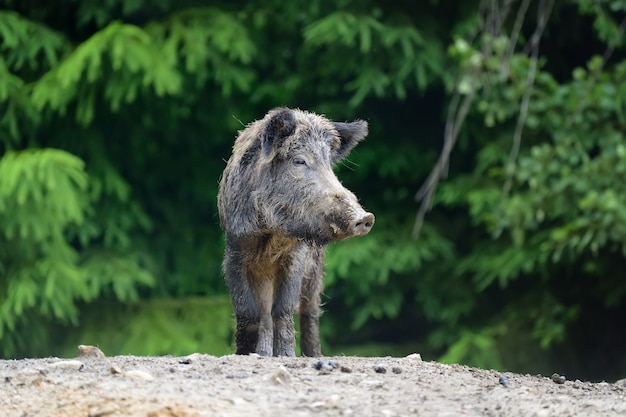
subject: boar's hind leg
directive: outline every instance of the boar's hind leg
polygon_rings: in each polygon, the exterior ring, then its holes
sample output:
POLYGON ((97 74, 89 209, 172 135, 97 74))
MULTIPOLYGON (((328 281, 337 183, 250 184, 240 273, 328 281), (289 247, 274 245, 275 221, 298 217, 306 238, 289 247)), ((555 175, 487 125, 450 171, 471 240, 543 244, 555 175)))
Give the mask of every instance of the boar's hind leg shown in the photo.
POLYGON ((321 293, 323 285, 324 248, 312 248, 305 265, 305 273, 303 277, 299 316, 300 316, 301 348, 302 355, 312 357, 321 356, 321 349, 319 339, 319 318, 321 314, 321 293))

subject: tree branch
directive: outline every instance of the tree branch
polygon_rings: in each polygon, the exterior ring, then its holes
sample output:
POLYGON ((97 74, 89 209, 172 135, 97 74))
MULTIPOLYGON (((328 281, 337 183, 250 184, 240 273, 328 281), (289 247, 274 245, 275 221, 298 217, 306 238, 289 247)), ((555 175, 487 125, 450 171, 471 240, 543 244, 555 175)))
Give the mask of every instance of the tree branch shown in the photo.
POLYGON ((534 86, 538 63, 539 47, 541 37, 554 4, 554 0, 550 0, 546 6, 546 0, 541 0, 538 10, 537 23, 537 27, 531 38, 531 46, 532 54, 527 79, 526 88, 521 103, 515 131, 514 130, 513 140, 506 171, 506 179, 503 188, 504 196, 508 196, 511 188, 514 174, 516 167, 516 163, 519 152, 523 130, 527 117, 530 100, 534 86))

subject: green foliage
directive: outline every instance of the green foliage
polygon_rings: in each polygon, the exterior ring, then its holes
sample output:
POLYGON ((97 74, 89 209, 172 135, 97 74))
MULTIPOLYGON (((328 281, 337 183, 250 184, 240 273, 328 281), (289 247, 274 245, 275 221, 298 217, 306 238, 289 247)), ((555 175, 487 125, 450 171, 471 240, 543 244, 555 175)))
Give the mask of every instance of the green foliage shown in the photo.
POLYGON ((353 93, 349 105, 356 106, 369 96, 385 97, 391 89, 397 98, 404 99, 407 95, 407 87, 412 86, 423 90, 436 77, 440 76, 442 71, 442 59, 441 48, 435 39, 426 40, 417 28, 410 24, 386 23, 381 20, 382 11, 376 8, 367 15, 358 15, 345 11, 334 12, 308 25, 303 32, 306 44, 317 47, 326 45, 352 57, 358 62, 357 66, 362 68, 353 80, 346 84, 347 90, 353 93))
MULTIPOLYGON (((45 329, 47 323, 79 323, 77 303, 91 303, 104 297, 131 304, 149 296, 148 287, 165 298, 171 294, 195 295, 225 291, 218 283, 221 244, 216 223, 209 217, 210 232, 191 223, 200 216, 184 216, 160 202, 164 182, 147 181, 147 186, 137 193, 137 167, 149 168, 159 176, 163 165, 152 165, 169 144, 180 148, 180 144, 163 138, 163 129, 152 121, 170 113, 169 107, 157 104, 138 119, 132 114, 153 98, 178 97, 167 106, 190 105, 189 87, 202 87, 209 79, 221 86, 224 95, 249 87, 253 74, 247 66, 256 51, 238 15, 215 8, 173 9, 166 1, 153 6, 171 12, 165 19, 153 17, 140 26, 123 20, 146 10, 145 2, 101 2, 81 2, 76 12, 74 24, 52 30, 44 22, 55 19, 55 10, 1 13, 0 105, 6 110, 0 120, 0 149, 15 149, 5 153, 0 161, 1 275, 0 347, 4 355, 47 353, 34 347, 50 345, 53 334, 45 329), (179 233, 177 246, 167 238, 176 234, 161 226, 162 233, 155 233, 155 223, 165 222, 179 233), (204 230, 203 239, 213 235, 214 243, 193 244, 204 230), (120 152, 133 156, 131 160, 114 155, 120 152), (210 253, 208 264, 197 259, 210 253), (183 284, 205 279, 207 284, 183 284), (100 30, 87 29, 94 22, 100 30), (206 280, 207 269, 214 278, 206 280), (130 127, 139 120, 138 130, 130 127), (30 327, 30 338, 23 331, 30 327), (77 32, 82 39, 75 43, 77 32)), ((173 311, 158 306, 140 310, 130 324, 134 334, 152 320, 162 320, 173 311)), ((157 338, 131 338, 128 346, 136 352, 151 352, 157 338)), ((206 179, 199 177, 193 192, 205 202, 206 179)), ((87 325, 99 330, 98 320, 89 321, 89 309, 81 314, 87 325)), ((189 117, 189 111, 169 118, 174 130, 181 117, 189 117)), ((222 320, 217 332, 230 332, 230 321, 222 320)), ((198 211, 214 211, 214 196, 198 211)), ((181 349, 205 346, 182 342, 181 349)), ((122 320, 113 314, 96 317, 122 320)), ((116 332, 113 325, 100 331, 116 332)), ((197 148, 189 148, 189 154, 197 155, 197 148)), ((98 310, 97 302, 90 309, 98 310)))
POLYGON ((232 331, 233 323, 229 296, 199 298, 193 297, 170 299, 157 299, 135 303, 122 303, 104 300, 96 303, 97 309, 90 310, 83 319, 86 324, 80 332, 70 335, 72 343, 62 347, 58 354, 65 356, 71 356, 75 354, 76 345, 81 344, 97 345, 105 352, 113 352, 121 354, 166 355, 185 355, 197 352, 209 352, 215 355, 232 354, 232 331), (101 334, 107 334, 112 337, 103 338, 101 334), (102 315, 103 310, 108 314, 102 315))
POLYGON ((573 3, 577 3, 581 12, 587 14, 593 15, 594 19, 594 28, 599 38, 608 44, 623 45, 623 32, 619 28, 613 17, 613 13, 618 12, 623 12, 626 8, 626 4, 621 0, 604 0, 598 1, 582 0, 578 0, 573 3))
MULTIPOLYGON (((479 173, 481 183, 470 181, 474 189, 468 193, 467 201, 476 221, 483 224, 498 237, 504 230, 509 231, 513 246, 507 251, 498 251, 494 264, 484 269, 491 277, 477 277, 485 288, 496 275, 505 281, 522 273, 540 270, 550 262, 559 262, 565 252, 569 261, 586 253, 596 256, 601 248, 623 251, 624 209, 626 201, 621 198, 625 190, 612 178, 626 172, 624 138, 620 125, 624 123, 622 95, 626 91, 624 63, 617 64, 611 71, 602 71, 601 57, 592 57, 586 69, 578 68, 573 71, 573 78, 568 84, 559 84, 545 71, 537 75, 526 124, 528 148, 520 154, 514 178, 515 191, 505 199, 497 196, 504 172, 503 161, 495 159, 492 146, 486 146, 479 154, 479 173)), ((509 62, 510 72, 503 73, 501 61, 484 59, 484 72, 492 72, 489 88, 482 95, 478 107, 486 126, 504 125, 517 115, 517 105, 525 91, 526 81, 521 75, 529 71, 529 58, 515 55, 509 62)), ((468 261, 476 267, 475 261, 468 261)))
MULTIPOLYGON (((623 144, 624 108, 622 97, 626 89, 623 61, 608 66, 609 53, 600 51, 605 56, 587 56, 586 68, 573 68, 569 80, 557 81, 544 61, 514 50, 510 37, 484 34, 475 45, 458 39, 449 50, 462 67, 462 76, 453 88, 462 95, 475 94, 471 125, 489 134, 490 140, 476 138, 480 145, 472 172, 455 178, 443 186, 437 204, 452 207, 467 207, 472 222, 490 234, 491 241, 478 237, 479 247, 465 254, 456 267, 454 273, 471 279, 475 294, 496 295, 500 302, 487 308, 473 307, 469 317, 490 317, 477 328, 475 322, 451 344, 442 360, 465 361, 481 366, 503 367, 501 348, 514 331, 534 339, 544 351, 577 337, 576 324, 595 320, 600 311, 588 307, 593 303, 602 303, 607 310, 620 309, 624 302, 623 282, 614 256, 624 256, 624 215, 626 208, 621 178, 625 169, 623 144), (512 141, 521 126, 523 132, 519 153, 510 150, 512 141), (530 92, 528 112, 519 125, 520 105, 530 92), (528 75, 536 64, 537 71, 530 85, 528 75)), ((604 7, 607 2, 580 2, 581 10, 595 14, 597 37, 607 42, 608 51, 620 44, 619 27, 604 7)), ((433 334, 432 344, 446 345, 451 342, 443 329, 433 334)))
POLYGON ((3 301, 0 311, 0 335, 4 334, 5 329, 13 330, 17 320, 26 310, 36 308, 40 314, 53 316, 59 319, 76 321, 78 312, 74 304, 74 299, 85 299, 88 295, 87 287, 77 266, 78 255, 65 239, 64 233, 70 225, 80 224, 84 221, 88 202, 84 195, 87 185, 87 177, 81 160, 65 152, 51 149, 6 153, 0 160, 0 217, 2 250, 0 254, 0 270, 2 274, 0 289, 3 301))
POLYGON ((150 6, 160 12, 164 11, 171 7, 171 1, 167 0, 153 0, 149 1, 143 0, 110 0, 90 1, 72 0, 76 5, 76 26, 83 27, 91 23, 95 24, 99 28, 106 26, 110 21, 115 19, 121 11, 122 16, 131 16, 136 13, 140 12, 148 6, 150 6))
POLYGON ((350 309, 350 329, 353 331, 363 327, 368 321, 386 318, 397 319, 405 300, 405 293, 419 290, 419 283, 416 279, 410 284, 402 277, 440 258, 453 259, 450 242, 438 236, 429 237, 424 244, 411 238, 408 232, 401 235, 389 230, 394 226, 379 220, 369 239, 355 239, 330 247, 326 262, 327 267, 326 284, 330 286, 341 284, 342 288, 341 298, 350 309))
POLYGON ((254 76, 253 72, 240 64, 250 64, 256 50, 246 27, 235 15, 215 8, 195 8, 181 11, 172 15, 168 21, 150 25, 148 29, 156 39, 160 40, 162 47, 159 54, 160 58, 175 64, 183 64, 185 71, 195 76, 197 86, 201 86, 210 78, 222 87, 222 94, 227 96, 231 94, 234 87, 238 90, 248 91, 254 76))
MULTIPOLYGON (((14 333, 6 334, 5 330, 14 331, 21 319, 26 319, 30 312, 42 317, 72 323, 78 323, 77 302, 93 300, 107 288, 111 288, 120 301, 137 298, 136 285, 150 285, 154 278, 137 263, 132 252, 107 259, 102 251, 96 254, 78 252, 70 237, 76 230, 84 245, 92 238, 104 236, 105 241, 111 230, 97 230, 92 219, 93 212, 89 195, 89 178, 80 159, 64 151, 53 149, 28 149, 19 152, 15 151, 7 152, 0 160, 0 223, 2 227, 0 259, 2 305, 0 309, 0 334, 4 339, 13 337, 14 333)), ((119 247, 118 241, 113 245, 119 247)))
POLYGON ((446 353, 439 359, 444 363, 455 363, 464 362, 471 358, 472 363, 476 366, 485 369, 495 368, 501 370, 504 366, 498 350, 496 340, 507 333, 503 325, 488 327, 482 327, 479 331, 465 330, 461 331, 458 340, 451 344, 446 353))
POLYGON ((93 84, 102 79, 104 70, 110 71, 103 93, 113 111, 119 111, 122 102, 133 102, 140 88, 152 87, 157 96, 170 95, 181 91, 181 78, 175 67, 175 63, 161 57, 161 51, 145 31, 133 25, 113 22, 80 45, 53 70, 46 73, 33 87, 32 97, 33 103, 40 110, 48 107, 53 111, 64 113, 69 102, 73 100, 78 100, 76 118, 79 123, 87 125, 92 121, 94 109, 94 95, 98 91, 84 89, 83 84, 93 84))
POLYGON ((9 68, 19 71, 27 68, 33 70, 49 69, 57 64, 61 54, 67 50, 68 42, 61 34, 45 26, 29 20, 12 11, 0 11, 0 35, 2 43, 3 60, 9 68))
POLYGON ((9 217, 4 222, 4 234, 6 238, 11 239, 17 236, 21 238, 30 238, 41 241, 62 238, 63 227, 71 223, 82 223, 86 200, 83 193, 87 187, 87 179, 82 161, 74 156, 60 150, 46 149, 6 153, 0 161, 0 180, 2 184, 0 198, 0 211, 12 213, 20 211, 22 217, 18 220, 9 217))

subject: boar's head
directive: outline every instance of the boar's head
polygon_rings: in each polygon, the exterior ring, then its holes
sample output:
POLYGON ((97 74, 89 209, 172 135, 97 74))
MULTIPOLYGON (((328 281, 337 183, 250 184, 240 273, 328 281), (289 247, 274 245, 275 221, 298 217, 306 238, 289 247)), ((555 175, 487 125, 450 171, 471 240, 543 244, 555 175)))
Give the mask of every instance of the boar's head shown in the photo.
POLYGON ((281 108, 268 113, 260 137, 262 154, 258 170, 260 182, 254 193, 254 200, 267 228, 280 231, 287 235, 321 243, 367 234, 373 225, 374 215, 363 210, 354 194, 340 183, 333 171, 333 165, 345 158, 356 145, 365 138, 369 129, 365 120, 350 123, 332 122, 321 116, 303 111, 281 108))
POLYGON ((222 214, 222 223, 227 233, 229 224, 239 217, 240 226, 236 231, 257 234, 262 233, 279 234, 319 244, 367 234, 374 223, 374 215, 364 210, 353 193, 344 187, 333 172, 333 166, 346 157, 355 146, 368 135, 368 123, 361 120, 349 123, 335 122, 316 114, 294 109, 278 108, 271 111, 262 119, 249 125, 239 136, 235 144, 233 154, 222 179, 220 212, 231 213, 233 218, 229 221, 222 214), (243 196, 230 195, 244 192, 243 196))

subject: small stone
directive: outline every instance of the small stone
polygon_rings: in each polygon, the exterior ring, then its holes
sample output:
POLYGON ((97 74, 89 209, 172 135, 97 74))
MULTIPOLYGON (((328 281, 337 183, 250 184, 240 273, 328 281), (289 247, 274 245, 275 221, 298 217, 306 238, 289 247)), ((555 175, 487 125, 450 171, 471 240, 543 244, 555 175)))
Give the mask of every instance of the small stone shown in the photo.
POLYGON ((374 369, 376 373, 380 373, 383 374, 387 372, 387 369, 385 365, 381 364, 378 364, 374 366, 374 369))
POLYGON ((21 370, 20 374, 25 375, 31 376, 36 375, 45 375, 49 373, 49 370, 46 368, 25 368, 21 370))
POLYGON ((124 373, 124 378, 128 379, 143 380, 151 380, 155 378, 149 373, 144 371, 136 370, 131 370, 124 373))
POLYGON ((277 371, 273 374, 272 373, 271 380, 275 383, 281 385, 287 385, 291 383, 291 375, 288 371, 284 366, 280 366, 277 371))
POLYGON ((507 388, 510 386, 510 382, 508 377, 505 375, 500 375, 499 380, 499 384, 507 388))
POLYGON ((392 367, 392 372, 395 374, 401 374, 403 371, 401 367, 392 367))
POLYGON ((201 355, 198 353, 195 353, 188 355, 179 359, 179 363, 182 364, 190 364, 198 361, 198 360, 201 355))
POLYGON ((244 398, 240 397, 234 397, 228 399, 233 405, 237 406, 246 404, 247 402, 244 398))
POLYGON ((383 387, 384 383, 382 381, 378 380, 364 380, 360 382, 359 385, 368 386, 376 388, 380 388, 383 387))
POLYGON ((339 363, 335 360, 329 360, 328 363, 329 366, 335 369, 339 368, 339 363))
POLYGON ((335 368, 328 362, 319 360, 319 361, 314 362, 312 366, 315 368, 313 369, 324 371, 331 371, 335 368))
POLYGON ((119 411, 119 407, 116 403, 108 402, 109 403, 92 406, 89 410, 88 415, 90 417, 102 417, 117 413, 119 411))
POLYGON ((406 356, 407 359, 411 359, 420 361, 422 360, 421 355, 422 354, 417 353, 413 353, 406 356))
POLYGON ((317 401, 310 404, 309 407, 314 409, 322 407, 326 405, 327 404, 323 401, 317 401))
POLYGON ((227 373, 226 378, 231 379, 244 379, 250 377, 245 373, 237 373, 233 374, 228 374, 227 373))
POLYGON ((79 345, 77 349, 77 357, 88 358, 101 359, 105 358, 105 354, 98 347, 87 345, 79 345))
POLYGON ((338 407, 340 403, 341 397, 337 394, 331 394, 325 401, 326 405, 332 407, 338 407))
POLYGON ((352 373, 352 369, 346 366, 341 366, 340 369, 341 372, 346 373, 352 373))
POLYGON ((285 367, 293 369, 305 368, 306 366, 306 364, 302 362, 289 362, 283 365, 285 366, 285 367))
POLYGON ((109 371, 112 375, 121 374, 122 372, 121 368, 120 368, 117 366, 111 366, 109 370, 109 371))
POLYGON ((83 371, 86 369, 84 363, 80 361, 76 360, 65 360, 57 362, 48 365, 52 368, 65 368, 74 369, 79 371, 83 371))
POLYGON ((553 375, 552 373, 551 380, 554 382, 558 384, 564 384, 565 380, 566 382, 566 377, 557 373, 554 373, 553 375))

